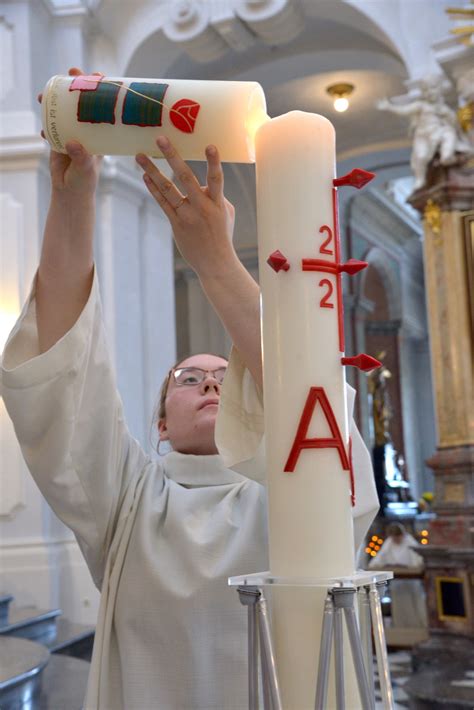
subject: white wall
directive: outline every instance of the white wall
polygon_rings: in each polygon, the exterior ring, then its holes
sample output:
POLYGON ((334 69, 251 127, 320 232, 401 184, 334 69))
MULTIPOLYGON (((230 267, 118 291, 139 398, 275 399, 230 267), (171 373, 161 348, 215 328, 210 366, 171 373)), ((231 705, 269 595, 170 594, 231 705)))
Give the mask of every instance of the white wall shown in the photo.
MULTIPOLYGON (((133 160, 108 158, 105 162, 99 186, 96 255, 107 328, 121 395, 131 433, 148 449, 151 415, 159 383, 175 357, 175 333, 173 255, 171 234, 159 208, 150 200, 133 160)), ((39 108, 35 97, 51 75, 78 64, 86 69, 87 21, 79 3, 54 16, 48 4, 36 2, 0 2, 0 36, 3 40, 3 60, 0 64, 0 162, 2 173, 0 192, 2 231, 0 244, 2 284, 0 310, 8 303, 18 311, 26 297, 38 263, 42 231, 49 201, 48 150, 40 135, 39 108)), ((19 605, 33 604, 43 608, 61 607, 70 619, 91 623, 95 621, 99 598, 72 533, 57 519, 39 492, 24 464, 10 422, 0 402, 0 527, 1 589, 14 594, 19 605)))

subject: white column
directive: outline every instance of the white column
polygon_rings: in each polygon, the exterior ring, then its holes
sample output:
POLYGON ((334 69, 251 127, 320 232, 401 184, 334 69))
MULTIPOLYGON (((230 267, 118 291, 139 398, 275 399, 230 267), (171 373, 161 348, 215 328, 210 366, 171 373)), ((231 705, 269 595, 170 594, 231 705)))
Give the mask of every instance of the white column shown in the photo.
MULTIPOLYGON (((28 294, 39 260, 42 229, 49 199, 49 183, 47 163, 47 149, 39 134, 40 126, 36 95, 49 73, 49 55, 43 51, 51 38, 48 12, 44 3, 0 3, 0 41, 2 49, 0 69, 0 220, 2 227, 0 238, 1 277, 0 298, 0 311, 10 316, 17 315, 28 294), (40 37, 43 49, 39 52, 40 37)), ((0 549, 3 590, 13 594, 17 605, 33 605, 43 608, 61 607, 70 619, 91 622, 95 620, 98 596, 73 536, 55 516, 41 495, 26 468, 12 426, 0 401, 0 549)), ((0 349, 7 334, 3 331, 0 349)))
POLYGON ((69 67, 79 67, 85 70, 96 70, 89 66, 89 33, 93 28, 93 20, 84 3, 77 1, 61 4, 57 3, 52 12, 51 26, 52 32, 52 40, 50 45, 52 74, 57 73, 66 73, 69 67))
POLYGON ((143 363, 142 373, 144 396, 143 401, 146 437, 145 448, 149 442, 148 433, 153 410, 157 400, 161 383, 169 369, 176 361, 176 339, 173 240, 169 223, 161 210, 148 195, 141 207, 139 243, 140 248, 141 280, 143 363))
MULTIPOLYGON (((181 328, 181 342, 188 342, 187 353, 192 354, 207 352, 227 357, 230 353, 232 342, 215 312, 209 303, 194 272, 183 264, 182 259, 178 263, 179 281, 176 288, 186 292, 184 307, 181 309, 182 317, 186 318, 184 323, 177 323, 178 334, 181 328)), ((238 257, 254 279, 258 282, 258 260, 256 247, 245 247, 241 249, 237 248, 238 257)))
POLYGON ((188 307, 189 346, 190 354, 205 353, 227 356, 230 352, 231 342, 217 315, 208 301, 202 289, 198 278, 190 271, 186 271, 185 275, 187 287, 188 307))
POLYGON ((153 404, 158 394, 159 385, 175 358, 174 282, 172 252, 172 238, 168 222, 146 190, 132 159, 107 157, 104 161, 99 190, 96 250, 96 257, 109 345, 116 371, 118 388, 124 403, 126 419, 132 434, 148 449, 153 404))
POLYGON ((425 490, 425 483, 430 483, 432 479, 431 471, 425 466, 425 461, 436 446, 434 419, 433 389, 431 379, 428 333, 421 245, 419 241, 413 241, 407 245, 400 263, 401 293, 401 329, 399 335, 400 390, 401 394, 404 445, 407 468, 412 494, 416 500, 425 490))

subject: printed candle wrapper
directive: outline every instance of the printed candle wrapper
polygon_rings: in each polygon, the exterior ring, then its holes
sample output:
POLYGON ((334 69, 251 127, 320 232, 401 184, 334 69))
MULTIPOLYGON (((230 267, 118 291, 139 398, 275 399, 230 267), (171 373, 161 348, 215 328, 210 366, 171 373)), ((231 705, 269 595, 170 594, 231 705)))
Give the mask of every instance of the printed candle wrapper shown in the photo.
POLYGON ((67 140, 78 140, 91 154, 134 155, 139 152, 156 157, 162 156, 156 144, 157 135, 167 135, 185 160, 204 160, 206 145, 213 144, 217 146, 223 161, 249 163, 255 162, 255 134, 259 127, 268 120, 265 98, 262 87, 257 82, 208 81, 89 76, 54 76, 49 80, 43 92, 42 109, 43 130, 53 150, 64 153, 67 140))

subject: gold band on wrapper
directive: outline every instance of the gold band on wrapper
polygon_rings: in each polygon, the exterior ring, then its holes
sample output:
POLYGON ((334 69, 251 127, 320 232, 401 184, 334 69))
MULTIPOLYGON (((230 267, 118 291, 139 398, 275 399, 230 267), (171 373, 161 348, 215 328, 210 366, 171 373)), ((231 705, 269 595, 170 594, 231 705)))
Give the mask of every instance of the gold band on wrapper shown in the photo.
POLYGON ((175 80, 91 76, 54 76, 48 82, 43 92, 42 107, 43 131, 53 150, 65 153, 65 145, 70 139, 78 140, 91 154, 128 155, 143 153, 156 157, 163 157, 156 144, 157 135, 164 135, 170 139, 183 158, 190 160, 204 160, 206 145, 217 144, 223 162, 255 163, 255 134, 259 127, 268 120, 265 97, 262 87, 257 82, 175 80))

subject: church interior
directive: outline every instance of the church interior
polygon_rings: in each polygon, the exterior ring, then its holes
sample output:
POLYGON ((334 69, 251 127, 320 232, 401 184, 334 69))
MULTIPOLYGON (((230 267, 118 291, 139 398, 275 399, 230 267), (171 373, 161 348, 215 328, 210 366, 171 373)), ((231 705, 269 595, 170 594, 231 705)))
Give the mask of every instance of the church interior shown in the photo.
MULTIPOLYGON (((474 247, 474 5, 471 0, 451 4, 444 0, 55 0, 0 0, 0 113, 1 211, 0 352, 25 300, 38 262, 48 199, 48 146, 40 136, 41 114, 37 97, 50 77, 76 67, 110 76, 258 82, 263 88, 271 118, 295 110, 325 115, 336 129, 337 176, 358 167, 376 174, 366 189, 340 192, 339 221, 343 258, 368 262, 366 270, 342 282, 347 356, 365 352, 383 362, 381 367, 369 372, 347 367, 348 382, 356 391, 354 418, 372 457, 380 509, 358 554, 361 569, 392 569, 395 576, 382 593, 383 620, 391 667, 395 708, 474 708, 474 424, 473 419, 474 247)), ((131 433, 153 457, 156 453, 151 423, 159 387, 171 363, 195 353, 229 354, 231 342, 194 274, 174 246, 169 225, 157 205, 150 201, 133 156, 105 156, 99 184, 96 254, 105 320, 120 392, 131 433)), ((11 655, 10 639, 35 640, 48 651, 16 660, 15 667, 0 673, 0 707, 65 710, 82 707, 99 598, 72 533, 54 515, 29 476, 0 397, 0 660, 11 655), (44 675, 41 705, 36 704, 29 667, 44 675)), ((259 281, 254 164, 225 163, 225 194, 236 208, 234 246, 244 266, 259 281)), ((205 179, 205 164, 192 162, 196 174, 205 179)), ((377 708, 389 707, 379 693, 377 708)))

